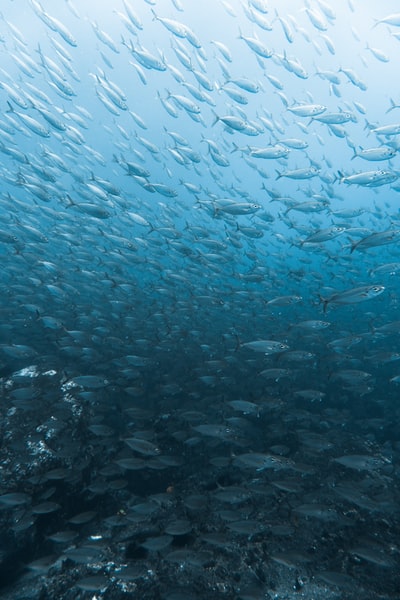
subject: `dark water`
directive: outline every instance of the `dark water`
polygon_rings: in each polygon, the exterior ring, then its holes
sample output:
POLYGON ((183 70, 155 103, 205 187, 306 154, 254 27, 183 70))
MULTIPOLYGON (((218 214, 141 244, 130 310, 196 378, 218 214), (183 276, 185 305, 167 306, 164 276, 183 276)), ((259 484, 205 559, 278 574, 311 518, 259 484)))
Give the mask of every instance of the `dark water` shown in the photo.
POLYGON ((396 84, 400 18, 394 1, 380 7, 371 2, 242 2, 136 1, 115 3, 6 1, 0 22, 0 140, 2 185, 0 195, 0 378, 1 387, 0 510, 0 598, 282 599, 287 598, 399 598, 399 291, 399 110, 396 84))

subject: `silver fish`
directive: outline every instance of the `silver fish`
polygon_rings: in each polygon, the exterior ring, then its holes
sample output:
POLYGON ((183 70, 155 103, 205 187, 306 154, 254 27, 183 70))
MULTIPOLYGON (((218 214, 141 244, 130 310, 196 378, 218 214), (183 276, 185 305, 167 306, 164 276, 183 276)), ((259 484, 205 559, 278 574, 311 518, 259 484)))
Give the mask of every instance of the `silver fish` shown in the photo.
POLYGON ((282 352, 289 349, 289 346, 281 342, 273 340, 256 340, 254 341, 248 342, 240 344, 241 347, 247 348, 256 352, 260 352, 266 355, 282 352))
POLYGON ((325 313, 329 304, 337 304, 342 305, 358 303, 374 298, 381 294, 385 291, 385 287, 381 285, 375 285, 371 286, 362 286, 335 293, 327 298, 320 297, 323 307, 325 313))

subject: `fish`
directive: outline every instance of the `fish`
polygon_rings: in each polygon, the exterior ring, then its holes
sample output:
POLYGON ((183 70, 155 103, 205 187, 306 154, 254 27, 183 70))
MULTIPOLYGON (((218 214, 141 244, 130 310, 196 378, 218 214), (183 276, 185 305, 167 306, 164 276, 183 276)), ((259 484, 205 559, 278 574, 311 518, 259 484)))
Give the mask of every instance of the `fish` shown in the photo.
POLYGON ((274 159, 283 158, 288 156, 290 150, 282 145, 277 144, 271 147, 263 148, 250 147, 249 156, 253 158, 270 159, 274 159))
POLYGON ((288 170, 281 172, 276 169, 277 175, 276 180, 280 179, 280 178, 284 177, 297 180, 306 179, 311 179, 319 174, 319 169, 313 166, 308 168, 303 168, 288 170))
POLYGON ((251 202, 237 202, 230 199, 217 199, 214 204, 214 208, 217 215, 219 212, 226 213, 232 215, 245 215, 252 214, 256 212, 263 207, 259 204, 251 202))
POLYGON ((46 138, 50 137, 50 131, 44 127, 41 123, 32 117, 23 113, 14 110, 14 109, 10 103, 8 103, 9 108, 8 112, 12 113, 18 116, 18 117, 26 128, 35 134, 40 136, 46 138))
POLYGON ((246 342, 240 344, 240 347, 247 348, 256 352, 260 352, 266 355, 273 354, 277 352, 283 352, 290 347, 284 343, 273 340, 256 340, 254 341, 246 342))
POLYGON ((318 104, 301 104, 297 105, 294 105, 286 109, 297 116, 306 117, 311 117, 315 118, 323 113, 327 110, 326 106, 318 104))
POLYGON ((281 457, 267 454, 257 453, 246 453, 237 456, 234 460, 233 465, 246 468, 255 468, 256 472, 260 472, 269 469, 278 470, 280 469, 291 468, 291 465, 288 461, 281 457))
POLYGON ((400 131, 400 123, 394 123, 392 124, 383 125, 381 126, 372 128, 371 131, 372 132, 378 135, 390 136, 397 135, 400 131))
POLYGON ((318 231, 312 234, 300 242, 301 247, 305 244, 319 244, 319 243, 331 240, 346 232, 346 227, 340 226, 331 226, 331 227, 324 229, 318 231))
POLYGON ((381 170, 377 170, 373 171, 367 171, 347 176, 344 176, 340 171, 339 173, 341 182, 351 185, 358 185, 366 187, 378 187, 382 185, 386 185, 395 181, 398 177, 397 173, 389 171, 381 170))
POLYGON ((386 24, 394 26, 400 26, 400 13, 394 13, 380 19, 375 19, 375 22, 374 27, 380 24, 386 24))
POLYGON ((385 286, 379 285, 375 285, 371 286, 361 286, 349 289, 344 291, 336 292, 327 298, 320 297, 323 307, 325 313, 329 304, 337 304, 342 305, 358 303, 377 297, 385 291, 385 286))
POLYGON ((362 251, 372 247, 376 247, 393 243, 399 239, 400 235, 400 230, 392 229, 394 230, 390 230, 379 232, 374 232, 367 236, 362 238, 356 242, 352 243, 350 252, 352 253, 356 250, 362 251))
POLYGON ((357 157, 359 157, 365 160, 372 161, 390 160, 392 158, 396 155, 396 149, 390 147, 380 146, 381 147, 364 149, 361 148, 359 152, 355 151, 351 159, 352 160, 357 157))
POLYGON ((244 40, 248 47, 259 57, 268 59, 272 57, 273 53, 270 49, 265 46, 258 38, 245 36, 240 32, 239 39, 244 40))
POLYGON ((345 111, 340 111, 335 113, 334 112, 330 113, 325 112, 323 114, 316 116, 312 116, 312 120, 322 123, 330 125, 336 125, 346 123, 352 121, 353 123, 356 119, 353 113, 345 111))

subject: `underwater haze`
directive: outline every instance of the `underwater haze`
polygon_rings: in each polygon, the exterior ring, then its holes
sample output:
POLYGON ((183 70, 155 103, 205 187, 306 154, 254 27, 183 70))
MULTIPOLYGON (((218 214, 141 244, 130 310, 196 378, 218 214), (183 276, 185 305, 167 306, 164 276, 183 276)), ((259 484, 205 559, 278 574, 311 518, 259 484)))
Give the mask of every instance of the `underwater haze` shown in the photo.
POLYGON ((66 0, 3 0, 0 18, 0 311, 0 599, 55 599, 241 600, 400 599, 399 423, 400 365, 400 203, 400 92, 398 85, 400 14, 397 1, 347 0, 116 0, 112 2, 66 0))

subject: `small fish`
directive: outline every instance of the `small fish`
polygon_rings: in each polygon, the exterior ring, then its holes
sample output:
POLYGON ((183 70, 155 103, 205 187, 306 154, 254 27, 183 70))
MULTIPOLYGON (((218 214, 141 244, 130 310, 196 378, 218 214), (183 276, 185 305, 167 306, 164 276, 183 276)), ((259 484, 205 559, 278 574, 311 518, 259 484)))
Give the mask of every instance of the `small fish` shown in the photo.
POLYGON ((231 200, 225 201, 219 198, 214 205, 216 214, 220 212, 227 213, 233 215, 242 215, 251 214, 256 212, 262 208, 260 204, 248 202, 235 202, 231 200))
POLYGON ((287 108, 287 110, 291 112, 297 116, 306 117, 315 117, 322 114, 327 110, 327 106, 316 104, 302 104, 298 105, 295 105, 287 108))
POLYGON ((293 468, 293 463, 289 460, 283 457, 270 454, 266 454, 254 452, 255 453, 247 453, 239 455, 233 459, 233 466, 252 468, 259 472, 269 469, 277 470, 282 469, 293 468))
POLYGON ((231 83, 235 84, 235 85, 243 90, 254 94, 259 92, 260 88, 259 84, 247 78, 242 77, 242 78, 229 79, 228 81, 231 83))
POLYGON ((256 340, 251 342, 241 343, 240 347, 248 348, 248 349, 268 355, 276 353, 283 352, 289 349, 289 346, 281 342, 276 341, 272 340, 256 340))
POLYGON ((318 320, 307 320, 295 324, 294 326, 297 327, 303 328, 309 330, 321 330, 326 329, 326 328, 331 326, 331 323, 329 322, 318 320))
POLYGON ((351 245, 351 254, 355 250, 365 250, 369 248, 374 247, 390 244, 396 242, 400 239, 400 230, 389 230, 381 232, 375 232, 367 236, 356 242, 351 245))
POLYGON ((145 439, 131 437, 133 438, 127 438, 123 441, 133 450, 142 455, 147 456, 156 456, 160 454, 160 449, 153 443, 145 439))
POLYGON ((392 158, 396 155, 397 149, 386 146, 381 146, 376 148, 362 149, 359 151, 354 151, 354 154, 351 159, 352 160, 357 157, 370 161, 375 161, 388 160, 392 158))
POLYGON ((375 19, 375 22, 374 27, 378 25, 379 24, 385 24, 400 27, 400 13, 393 13, 381 19, 375 19))
POLYGON ((254 37, 249 37, 243 36, 240 31, 239 39, 243 39, 251 50, 259 57, 268 59, 272 57, 273 52, 264 45, 261 41, 254 37))
POLYGON ((32 117, 28 115, 14 110, 11 104, 7 101, 9 108, 8 112, 15 114, 25 126, 28 129, 41 137, 45 137, 46 138, 50 137, 50 133, 48 129, 45 128, 42 124, 32 117))
POLYGON ((320 297, 323 307, 325 313, 329 304, 337 304, 342 305, 358 303, 377 297, 385 291, 385 287, 381 285, 374 285, 372 286, 362 286, 349 289, 344 291, 333 293, 330 297, 326 298, 320 297))
POLYGON ((288 295, 284 296, 280 296, 272 299, 266 302, 266 305, 271 306, 287 306, 292 305, 298 303, 302 301, 302 297, 298 295, 288 295))
POLYGON ((389 62, 390 59, 389 59, 388 55, 381 50, 377 48, 370 47, 367 42, 366 49, 369 50, 374 57, 381 62, 389 62))
POLYGON ((284 214, 287 215, 291 211, 296 211, 304 213, 317 213, 326 211, 328 208, 328 202, 310 201, 304 201, 306 202, 301 202, 288 207, 284 214))
POLYGON ((356 118, 354 114, 349 112, 341 111, 339 112, 325 113, 319 116, 313 116, 312 120, 331 125, 336 125, 346 123, 350 121, 356 122, 356 118))
POLYGON ((400 132, 400 123, 392 123, 394 124, 390 124, 372 128, 370 131, 378 135, 390 136, 394 136, 399 134, 400 132))
POLYGON ((258 414, 260 409, 260 407, 256 404, 248 401, 238 400, 234 400, 227 403, 233 408, 233 409, 243 413, 244 414, 258 414))
POLYGON ((286 158, 291 150, 281 145, 277 144, 278 145, 262 148, 250 147, 250 151, 249 155, 253 158, 266 159, 271 159, 286 158))
POLYGON ((319 244, 319 243, 334 239, 345 232, 347 228, 342 226, 332 226, 325 229, 320 230, 309 236, 299 244, 302 246, 305 244, 319 244))
POLYGON ((370 270, 369 273, 374 276, 377 274, 382 274, 397 275, 400 271, 400 262, 396 262, 392 263, 387 263, 370 270))
POLYGON ((76 386, 80 386, 86 388, 94 389, 98 389, 106 387, 110 382, 103 377, 92 375, 84 375, 75 377, 71 380, 71 383, 76 386))
POLYGON ((212 125, 213 126, 220 121, 225 125, 234 130, 239 131, 244 131, 248 125, 248 123, 242 119, 236 116, 228 115, 220 117, 215 114, 215 119, 212 125))
POLYGON ((319 169, 313 166, 312 167, 306 168, 295 169, 282 172, 276 170, 277 174, 276 180, 280 179, 280 178, 284 177, 297 180, 313 178, 319 174, 319 169))
POLYGON ((368 187, 376 187, 387 184, 391 183, 400 177, 397 173, 389 171, 381 170, 376 171, 369 171, 353 174, 355 175, 344 176, 340 171, 339 173, 341 182, 351 185, 358 185, 368 187))

